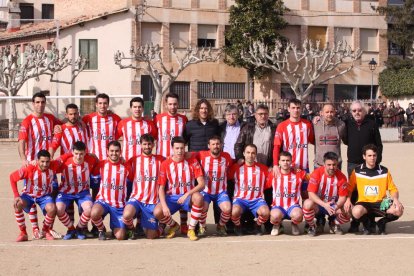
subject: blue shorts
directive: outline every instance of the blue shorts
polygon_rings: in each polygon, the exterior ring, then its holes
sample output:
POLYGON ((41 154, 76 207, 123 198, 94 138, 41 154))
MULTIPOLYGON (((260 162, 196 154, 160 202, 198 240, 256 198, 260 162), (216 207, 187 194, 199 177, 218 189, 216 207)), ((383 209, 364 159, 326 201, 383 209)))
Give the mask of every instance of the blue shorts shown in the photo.
POLYGON ((57 178, 57 177, 55 174, 52 181, 52 187, 53 191, 57 191, 58 189, 59 184, 57 178))
POLYGON ((242 208, 243 212, 244 213, 247 209, 255 216, 253 217, 257 217, 257 210, 262 206, 267 206, 267 204, 263 198, 256 199, 252 200, 248 200, 237 198, 236 197, 233 201, 233 205, 238 205, 242 208))
POLYGON ((125 208, 116 208, 111 206, 105 202, 101 200, 97 200, 96 202, 95 200, 95 204, 99 204, 103 207, 104 211, 102 218, 104 218, 109 212, 110 216, 110 227, 113 231, 116 228, 125 228, 125 224, 124 224, 122 219, 123 213, 123 209, 125 208))
POLYGON ((143 228, 153 230, 157 230, 158 228, 158 222, 154 215, 154 209, 156 205, 157 204, 146 204, 139 201, 134 198, 130 198, 126 205, 132 205, 135 209, 137 214, 141 213, 141 224, 143 228))
POLYGON ((166 202, 171 214, 172 215, 178 211, 178 210, 182 209, 188 212, 192 211, 191 210, 191 196, 188 196, 184 203, 182 204, 177 203, 178 199, 183 195, 181 194, 179 195, 166 195, 166 202))
POLYGON ((29 213, 32 205, 35 203, 40 207, 44 215, 46 214, 46 212, 45 208, 47 204, 52 203, 54 204, 55 203, 53 199, 50 195, 46 195, 38 198, 34 198, 31 196, 25 193, 21 193, 20 197, 26 204, 25 203, 26 206, 23 210, 27 213, 29 213))
POLYGON ((60 193, 58 194, 56 199, 56 203, 58 203, 60 202, 65 204, 66 206, 67 207, 75 201, 78 206, 78 208, 81 208, 81 205, 85 202, 90 201, 92 204, 92 199, 89 190, 85 190, 77 194, 71 195, 73 194, 60 193))
POLYGON ((223 202, 229 202, 230 204, 230 199, 226 191, 224 191, 220 193, 215 195, 210 194, 205 192, 201 192, 204 198, 204 201, 208 203, 209 204, 210 204, 212 200, 215 204, 219 205, 223 202))
MULTIPOLYGON (((318 206, 319 210, 315 215, 315 217, 321 217, 330 216, 328 212, 327 212, 325 208, 319 205, 318 206)), ((335 208, 336 206, 336 204, 334 203, 329 205, 331 205, 331 206, 335 208)), ((336 215, 332 215, 333 218, 336 215)))
MULTIPOLYGON (((308 186, 308 182, 307 180, 303 180, 301 186, 301 192, 303 192, 307 191, 308 186)), ((305 170, 308 175, 310 171, 309 172, 309 168, 305 170)))
POLYGON ((293 204, 295 205, 290 206, 287 210, 282 207, 278 206, 274 206, 270 209, 272 210, 276 209, 280 210, 283 214, 283 219, 291 219, 291 217, 290 215, 293 209, 296 208, 300 208, 302 207, 298 204, 293 204))

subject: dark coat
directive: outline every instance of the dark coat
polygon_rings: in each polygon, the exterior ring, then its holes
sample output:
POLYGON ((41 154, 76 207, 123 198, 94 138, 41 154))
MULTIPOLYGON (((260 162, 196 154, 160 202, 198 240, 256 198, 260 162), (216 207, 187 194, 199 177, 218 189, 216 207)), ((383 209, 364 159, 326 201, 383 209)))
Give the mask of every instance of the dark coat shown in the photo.
POLYGON ((189 121, 186 125, 185 138, 188 144, 188 151, 195 151, 208 150, 208 139, 215 135, 219 135, 219 125, 218 120, 214 119, 209 121, 204 125, 198 120, 193 120, 189 121))

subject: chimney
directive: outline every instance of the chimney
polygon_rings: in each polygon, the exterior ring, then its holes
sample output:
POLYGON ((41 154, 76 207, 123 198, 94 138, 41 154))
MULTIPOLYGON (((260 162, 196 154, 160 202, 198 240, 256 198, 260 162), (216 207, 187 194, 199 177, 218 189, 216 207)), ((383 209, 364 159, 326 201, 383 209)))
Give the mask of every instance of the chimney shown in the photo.
POLYGON ((20 15, 21 11, 19 7, 19 4, 10 0, 8 5, 9 11, 9 17, 8 21, 7 30, 9 32, 14 32, 20 30, 20 15))

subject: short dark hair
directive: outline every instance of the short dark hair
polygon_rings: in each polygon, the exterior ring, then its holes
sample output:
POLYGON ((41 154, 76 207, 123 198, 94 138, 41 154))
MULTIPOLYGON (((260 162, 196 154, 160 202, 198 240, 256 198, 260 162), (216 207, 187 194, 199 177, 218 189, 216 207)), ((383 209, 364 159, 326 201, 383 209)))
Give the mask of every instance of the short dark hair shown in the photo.
POLYGON ((46 157, 50 159, 51 157, 50 153, 46 150, 40 150, 37 154, 37 159, 40 159, 42 157, 46 157))
POLYGON ((260 104, 256 106, 256 112, 258 109, 262 109, 267 111, 268 113, 269 111, 269 107, 267 105, 263 104, 260 104))
POLYGON ((140 143, 143 143, 143 141, 154 143, 155 140, 154 137, 147 133, 145 135, 144 133, 141 137, 140 135, 140 143))
POLYGON ((86 151, 86 146, 84 142, 80 141, 75 141, 77 142, 74 142, 72 146, 72 150, 82 151, 86 151))
POLYGON ((98 101, 99 98, 103 99, 107 99, 109 104, 110 100, 110 99, 108 95, 104 93, 99 93, 101 94, 96 95, 95 102, 99 102, 98 101))
POLYGON ((178 100, 179 100, 179 97, 176 93, 170 92, 168 93, 167 93, 165 97, 165 101, 169 100, 167 99, 170 98, 174 98, 178 100))
POLYGON ((144 100, 140 97, 135 97, 131 99, 130 102, 130 106, 131 108, 134 102, 138 102, 142 104, 143 108, 144 106, 144 100))
POLYGON ((115 146, 120 148, 121 150, 121 146, 120 142, 115 140, 116 141, 112 141, 108 143, 107 148, 109 151, 110 146, 115 146))
POLYGON ((375 153, 378 153, 378 147, 376 145, 372 144, 369 144, 365 145, 362 149, 362 154, 365 155, 367 154, 365 153, 369 150, 371 150, 375 153))
POLYGON ((186 144, 185 139, 183 137, 179 136, 176 136, 172 138, 171 141, 171 146, 173 147, 175 143, 181 143, 186 144))
POLYGON ((302 104, 302 103, 299 99, 293 98, 294 99, 290 99, 288 103, 289 108, 291 104, 296 105, 297 105, 301 106, 302 104))
POLYGON ((243 152, 245 151, 247 147, 251 147, 255 148, 257 154, 257 146, 254 144, 248 144, 246 145, 245 146, 243 152))
POLYGON ((282 156, 286 157, 290 157, 288 158, 292 159, 292 154, 290 152, 286 151, 282 151, 281 153, 280 151, 279 157, 279 161, 282 156))
POLYGON ((215 135, 211 136, 208 140, 208 143, 210 143, 210 141, 215 140, 219 140, 221 144, 221 137, 217 135, 215 135))
POLYGON ((42 98, 46 100, 46 98, 45 94, 41 92, 39 92, 35 93, 32 97, 32 101, 33 103, 35 102, 35 98, 40 97, 38 98, 42 98))
POLYGON ((67 105, 65 110, 66 110, 67 113, 68 111, 68 109, 75 109, 79 110, 78 106, 76 104, 72 103, 71 103, 67 105))
POLYGON ((323 157, 324 163, 327 160, 331 160, 338 161, 339 159, 338 155, 336 153, 332 152, 326 152, 323 157))

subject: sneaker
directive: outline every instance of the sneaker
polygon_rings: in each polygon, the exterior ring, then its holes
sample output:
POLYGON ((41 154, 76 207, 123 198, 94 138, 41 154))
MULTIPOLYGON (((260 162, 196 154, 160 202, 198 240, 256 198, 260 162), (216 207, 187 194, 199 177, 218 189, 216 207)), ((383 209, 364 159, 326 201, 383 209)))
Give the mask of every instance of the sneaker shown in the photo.
POLYGON ((51 234, 51 230, 46 230, 48 231, 44 231, 45 239, 48 240, 55 240, 55 239, 52 233, 51 234))
POLYGON ((188 231, 188 226, 187 224, 184 224, 180 225, 180 230, 181 234, 186 235, 188 231))
POLYGON ((95 237, 93 233, 86 228, 84 228, 83 230, 82 228, 82 232, 88 240, 89 239, 90 239, 95 237))
POLYGON ((320 234, 324 233, 324 225, 322 224, 320 224, 316 226, 316 231, 315 229, 316 233, 320 234))
POLYGON ((52 229, 49 230, 50 234, 55 238, 53 239, 62 239, 63 237, 63 235, 59 233, 52 229))
POLYGON ((91 237, 94 238, 99 237, 99 231, 98 229, 94 224, 90 232, 93 236, 91 237))
POLYGON ((88 232, 84 230, 87 230, 85 229, 79 229, 77 230, 76 231, 76 235, 79 240, 85 240, 86 238, 85 232, 88 232))
POLYGON ((16 240, 16 242, 21 242, 28 241, 28 236, 26 232, 21 231, 19 235, 16 240))
POLYGON ((201 226, 200 224, 198 232, 198 236, 206 236, 207 232, 207 227, 205 226, 201 226))
POLYGON ((98 240, 106 240, 106 235, 104 231, 98 231, 98 240))
POLYGON ((254 233, 256 234, 254 235, 261 236, 264 234, 263 228, 263 225, 258 225, 256 224, 254 233))
POLYGON ((142 224, 137 224, 135 228, 134 235, 135 237, 133 238, 138 239, 136 238, 141 237, 145 236, 145 233, 141 225, 142 224))
POLYGON ((370 235, 371 233, 368 228, 365 228, 365 226, 362 230, 362 234, 365 235, 370 235))
POLYGON ((135 240, 136 238, 135 231, 132 230, 134 229, 127 229, 126 232, 126 239, 129 240, 135 240))
POLYGON ((44 236, 42 232, 38 229, 33 229, 33 239, 35 240, 39 240, 44 238, 44 236))
POLYGON ((191 241, 197 241, 198 239, 197 235, 196 234, 194 229, 188 229, 187 236, 191 241))
POLYGON ((310 226, 309 225, 306 221, 304 228, 304 233, 307 234, 308 234, 308 230, 310 226))
POLYGON ((76 234, 76 230, 68 230, 66 235, 63 236, 63 240, 69 240, 75 238, 76 234))
POLYGON ((316 236, 316 231, 315 227, 310 226, 308 229, 308 235, 312 237, 316 236))
POLYGON ((344 233, 340 225, 330 225, 330 233, 332 234, 336 234, 343 235, 344 233))
POLYGON ((241 226, 235 226, 234 228, 234 232, 237 236, 241 236, 243 235, 242 228, 241 226))
POLYGON ((176 233, 176 231, 180 228, 180 224, 179 226, 176 222, 175 225, 171 226, 167 232, 166 238, 168 239, 172 239, 171 238, 175 237, 176 233))
POLYGON ((295 236, 296 236, 300 235, 300 231, 298 225, 293 223, 291 223, 291 234, 295 236))
POLYGON ((224 224, 223 226, 218 224, 216 230, 216 231, 219 236, 227 236, 227 232, 226 227, 224 224))
POLYGON ((272 236, 276 236, 280 235, 283 231, 283 227, 280 226, 282 225, 273 225, 270 235, 272 236))
POLYGON ((386 235, 386 230, 385 232, 386 227, 386 223, 383 219, 379 219, 381 220, 378 220, 377 224, 376 222, 378 229, 378 234, 381 235, 386 235))

